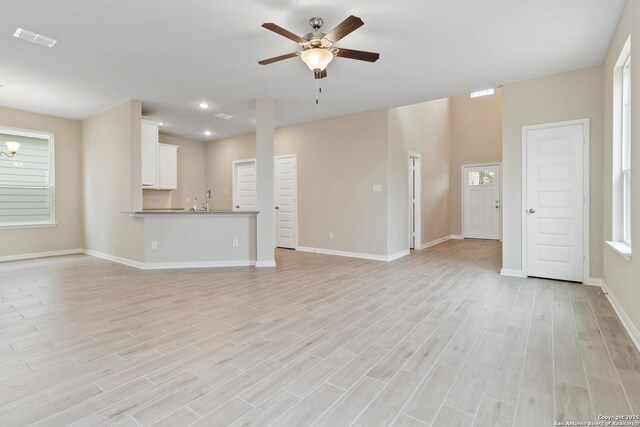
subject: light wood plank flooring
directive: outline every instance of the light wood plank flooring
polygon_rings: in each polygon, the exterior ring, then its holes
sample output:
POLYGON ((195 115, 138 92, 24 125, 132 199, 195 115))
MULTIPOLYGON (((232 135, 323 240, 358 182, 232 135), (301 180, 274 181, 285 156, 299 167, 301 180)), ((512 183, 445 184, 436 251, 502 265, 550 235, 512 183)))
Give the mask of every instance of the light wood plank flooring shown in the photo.
POLYGON ((606 298, 598 294, 599 288, 544 280, 506 278, 498 275, 501 256, 498 242, 450 241, 390 263, 368 261, 278 250, 276 270, 247 268, 143 271, 85 256, 71 256, 0 264, 0 426, 42 425, 197 426, 304 426, 552 426, 554 421, 593 421, 597 416, 640 413, 640 358, 606 298))

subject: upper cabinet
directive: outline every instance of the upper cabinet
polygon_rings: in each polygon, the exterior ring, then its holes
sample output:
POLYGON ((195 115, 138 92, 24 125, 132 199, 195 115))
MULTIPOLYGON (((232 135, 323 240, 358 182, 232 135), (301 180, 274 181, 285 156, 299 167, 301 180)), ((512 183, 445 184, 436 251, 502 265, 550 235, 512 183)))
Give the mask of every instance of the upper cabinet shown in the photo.
POLYGON ((158 150, 159 132, 157 123, 151 121, 143 120, 142 125, 142 150, 141 154, 142 158, 142 183, 143 187, 149 187, 153 188, 158 186, 158 150))
POLYGON ((177 189, 177 152, 178 146, 159 143, 159 128, 158 123, 148 119, 143 119, 142 124, 142 147, 141 151, 142 163, 141 167, 142 181, 142 187, 148 189, 171 190, 177 189))
POLYGON ((159 148, 158 153, 159 162, 158 163, 159 167, 158 180, 159 181, 158 188, 164 190, 173 190, 177 189, 177 152, 178 146, 165 144, 158 144, 159 148))

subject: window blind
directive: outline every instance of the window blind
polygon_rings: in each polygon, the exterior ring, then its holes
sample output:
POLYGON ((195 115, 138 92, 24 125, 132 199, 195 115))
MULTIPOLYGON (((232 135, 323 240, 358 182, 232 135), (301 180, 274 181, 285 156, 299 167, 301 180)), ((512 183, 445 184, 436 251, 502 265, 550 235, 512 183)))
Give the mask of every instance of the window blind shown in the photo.
POLYGON ((48 223, 52 222, 52 202, 53 186, 50 150, 50 142, 48 137, 35 137, 4 132, 0 128, 0 147, 5 147, 6 141, 13 141, 21 143, 19 150, 12 158, 0 157, 0 226, 48 223))

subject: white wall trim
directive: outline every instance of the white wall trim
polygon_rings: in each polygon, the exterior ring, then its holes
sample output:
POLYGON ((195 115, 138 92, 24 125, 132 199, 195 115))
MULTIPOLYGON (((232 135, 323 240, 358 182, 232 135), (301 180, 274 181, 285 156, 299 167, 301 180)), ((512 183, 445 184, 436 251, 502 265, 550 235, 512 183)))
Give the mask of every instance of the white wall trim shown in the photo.
POLYGON ((603 280, 601 287, 607 294, 607 296, 613 308, 637 349, 640 351, 640 333, 629 317, 624 309, 610 289, 603 280))
POLYGON ((144 263, 137 261, 119 257, 87 249, 83 249, 82 251, 84 254, 103 259, 118 263, 137 268, 141 269, 145 269, 144 263))
POLYGON ((386 261, 388 262, 393 261, 408 255, 410 254, 410 250, 408 249, 401 251, 394 254, 388 255, 385 260, 386 261))
POLYGON ((449 240, 453 238, 453 236, 449 235, 450 236, 445 236, 441 238, 422 244, 419 249, 424 249, 435 246, 439 244, 449 240))
POLYGON ((595 286, 602 287, 603 285, 603 281, 601 280, 603 279, 590 277, 586 279, 585 280, 583 284, 586 285, 591 286, 595 286))
POLYGON ((454 240, 464 240, 464 237, 461 235, 451 235, 450 238, 454 240))
POLYGON ((395 254, 389 255, 390 256, 372 254, 344 251, 298 246, 297 251, 329 255, 347 257, 371 260, 378 261, 392 261, 407 255, 411 252, 409 249, 404 250, 395 254))
POLYGON ((276 262, 274 261, 256 261, 251 265, 253 265, 257 268, 261 268, 276 267, 276 262))
POLYGON ((235 267, 247 267, 256 265, 256 261, 249 261, 240 260, 236 261, 214 261, 192 262, 183 262, 161 263, 144 263, 144 269, 154 270, 157 269, 178 269, 201 268, 235 267))
POLYGON ((517 277, 522 278, 526 277, 523 271, 521 270, 506 269, 502 268, 500 274, 500 275, 510 277, 517 277))
POLYGON ((79 249, 73 249, 53 251, 40 252, 20 254, 4 256, 0 256, 0 262, 5 262, 23 260, 42 258, 47 257, 51 257, 62 256, 67 255, 80 254, 84 253, 83 249, 77 248, 79 249))

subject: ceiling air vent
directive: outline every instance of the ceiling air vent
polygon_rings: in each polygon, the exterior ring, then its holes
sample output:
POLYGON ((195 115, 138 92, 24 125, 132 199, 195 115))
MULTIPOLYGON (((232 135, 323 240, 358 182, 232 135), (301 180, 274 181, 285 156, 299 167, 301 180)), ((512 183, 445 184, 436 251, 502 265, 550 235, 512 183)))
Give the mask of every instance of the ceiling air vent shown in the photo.
POLYGON ((58 42, 55 39, 45 36, 39 34, 31 31, 20 28, 18 28, 14 34, 14 37, 34 43, 40 45, 47 47, 52 47, 58 42))
POLYGON ((227 120, 233 118, 233 116, 228 114, 222 113, 216 113, 214 116, 221 119, 227 120))

